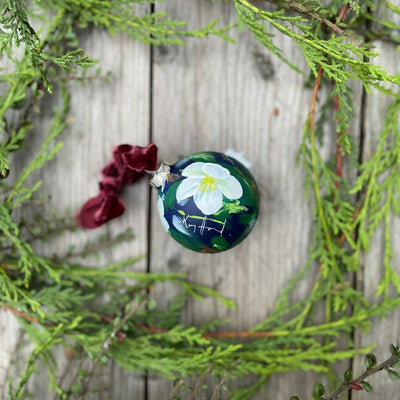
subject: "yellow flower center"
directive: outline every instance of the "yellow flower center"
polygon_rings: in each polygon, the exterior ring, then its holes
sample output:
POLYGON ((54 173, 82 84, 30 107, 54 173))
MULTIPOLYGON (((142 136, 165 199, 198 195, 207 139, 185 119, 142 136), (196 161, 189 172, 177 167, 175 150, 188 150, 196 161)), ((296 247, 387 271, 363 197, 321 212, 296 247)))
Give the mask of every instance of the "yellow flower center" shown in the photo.
POLYGON ((202 181, 198 187, 199 192, 200 191, 207 192, 211 192, 215 190, 216 189, 216 185, 215 180, 213 177, 207 176, 203 178, 202 181))

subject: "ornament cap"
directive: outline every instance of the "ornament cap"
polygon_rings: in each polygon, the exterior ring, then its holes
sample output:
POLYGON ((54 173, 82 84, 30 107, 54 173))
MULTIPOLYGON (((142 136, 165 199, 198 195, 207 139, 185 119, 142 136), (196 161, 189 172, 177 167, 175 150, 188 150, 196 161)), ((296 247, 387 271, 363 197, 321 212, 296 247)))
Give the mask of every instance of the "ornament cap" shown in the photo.
POLYGON ((163 186, 167 176, 170 172, 171 168, 168 164, 161 163, 160 167, 158 169, 155 173, 154 177, 150 180, 150 184, 155 188, 157 189, 163 186))

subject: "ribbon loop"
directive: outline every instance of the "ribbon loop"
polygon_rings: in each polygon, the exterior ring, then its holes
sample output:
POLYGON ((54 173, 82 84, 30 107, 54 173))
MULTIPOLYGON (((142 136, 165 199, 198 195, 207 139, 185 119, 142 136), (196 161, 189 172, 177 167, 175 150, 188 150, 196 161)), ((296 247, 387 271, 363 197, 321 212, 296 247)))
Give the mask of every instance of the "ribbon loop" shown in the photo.
POLYGON ((154 143, 150 143, 147 147, 134 146, 127 144, 123 144, 116 147, 113 152, 113 160, 106 165, 102 170, 102 180, 99 184, 100 191, 99 195, 90 199, 85 203, 77 216, 77 222, 82 228, 93 229, 99 227, 111 219, 118 217, 124 213, 125 207, 119 195, 124 185, 131 185, 143 177, 147 171, 151 171, 157 169, 157 147, 154 143))

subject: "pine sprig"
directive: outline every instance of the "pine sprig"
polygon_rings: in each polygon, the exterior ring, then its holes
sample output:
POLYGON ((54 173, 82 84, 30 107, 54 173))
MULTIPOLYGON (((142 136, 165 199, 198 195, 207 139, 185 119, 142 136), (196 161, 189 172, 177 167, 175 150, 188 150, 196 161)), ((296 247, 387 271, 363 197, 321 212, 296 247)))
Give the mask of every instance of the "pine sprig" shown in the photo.
POLYGON ((183 44, 182 40, 178 37, 203 37, 209 35, 216 35, 226 39, 231 40, 225 32, 233 27, 215 28, 218 20, 211 22, 204 27, 197 30, 185 30, 186 23, 182 21, 175 21, 167 17, 165 13, 160 12, 154 13, 146 13, 145 7, 139 7, 146 3, 142 1, 137 1, 121 0, 113 4, 107 2, 94 0, 86 1, 81 0, 77 1, 65 0, 46 0, 46 3, 53 9, 63 9, 72 14, 77 24, 81 27, 92 25, 107 29, 110 34, 114 34, 119 31, 125 32, 133 39, 149 44, 154 44, 156 45, 168 43, 175 44, 183 44))
POLYGON ((29 22, 26 8, 25 1, 21 0, 5 0, 0 11, 0 24, 5 28, 0 30, 0 51, 1 53, 7 49, 13 47, 18 47, 22 44, 25 44, 25 49, 30 59, 31 64, 35 70, 42 70, 45 59, 40 50, 40 40, 37 34, 29 22))
POLYGON ((50 147, 55 139, 62 133, 66 125, 66 118, 69 108, 69 95, 64 86, 62 89, 62 98, 63 104, 61 110, 55 109, 55 117, 49 129, 49 133, 38 153, 34 159, 21 173, 7 199, 4 205, 10 209, 14 208, 23 202, 26 198, 31 197, 38 187, 37 184, 27 192, 25 191, 23 186, 25 182, 32 173, 34 171, 42 167, 47 162, 51 160, 62 147, 64 143, 60 142, 56 143, 53 147, 50 147))
POLYGON ((377 55, 363 46, 355 46, 353 42, 349 44, 345 37, 334 35, 327 40, 319 37, 313 33, 311 25, 304 19, 297 16, 286 16, 281 10, 270 12, 259 8, 246 0, 235 0, 240 20, 247 25, 257 38, 261 38, 262 43, 270 50, 292 67, 292 64, 284 58, 272 43, 270 33, 259 21, 268 23, 280 33, 291 38, 302 51, 309 68, 317 78, 319 66, 324 65, 324 71, 339 87, 344 88, 349 79, 360 79, 368 91, 374 87, 386 93, 392 93, 380 83, 389 82, 399 85, 399 77, 390 75, 380 67, 364 60, 377 55), (289 23, 293 28, 287 27, 289 23), (302 33, 297 33, 298 29, 302 33))
POLYGON ((390 284, 394 284, 395 288, 400 291, 399 276, 395 271, 391 263, 393 255, 390 233, 390 222, 393 211, 398 215, 397 199, 400 188, 399 171, 398 167, 400 158, 400 139, 398 123, 398 117, 400 110, 399 102, 395 101, 389 106, 382 130, 378 138, 378 143, 376 151, 369 161, 363 164, 361 172, 351 192, 355 193, 365 191, 361 209, 357 217, 352 224, 352 231, 358 227, 359 239, 354 249, 356 258, 362 249, 369 250, 371 240, 378 226, 383 223, 385 227, 384 233, 385 237, 384 256, 383 264, 385 272, 383 277, 377 288, 377 295, 383 294, 388 295, 390 284))

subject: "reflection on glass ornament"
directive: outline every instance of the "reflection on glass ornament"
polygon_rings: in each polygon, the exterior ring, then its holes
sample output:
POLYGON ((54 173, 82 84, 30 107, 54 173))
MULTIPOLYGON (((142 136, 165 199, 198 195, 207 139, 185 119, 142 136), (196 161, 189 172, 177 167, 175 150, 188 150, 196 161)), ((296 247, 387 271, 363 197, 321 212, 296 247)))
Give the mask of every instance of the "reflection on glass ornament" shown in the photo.
POLYGON ((172 237, 185 247, 198 252, 213 253, 227 250, 235 246, 243 240, 251 231, 257 218, 259 209, 259 195, 256 183, 250 172, 243 164, 232 157, 222 153, 212 152, 203 152, 190 155, 173 165, 162 164, 151 181, 152 185, 158 189, 158 199, 157 206, 162 224, 172 237))

